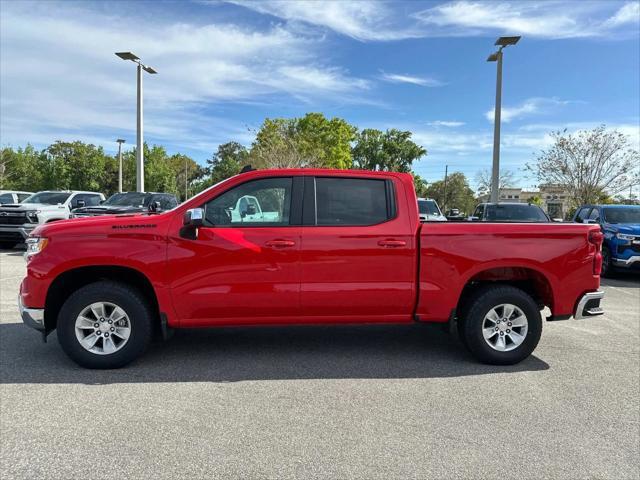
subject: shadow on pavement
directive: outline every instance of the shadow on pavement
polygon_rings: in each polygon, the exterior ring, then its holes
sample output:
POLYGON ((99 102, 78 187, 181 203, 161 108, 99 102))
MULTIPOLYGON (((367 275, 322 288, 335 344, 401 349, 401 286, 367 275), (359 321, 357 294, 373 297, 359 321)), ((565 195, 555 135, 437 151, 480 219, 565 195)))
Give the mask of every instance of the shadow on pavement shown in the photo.
POLYGON ((640 288, 640 273, 636 272, 622 272, 617 274, 612 278, 601 278, 601 285, 606 286, 622 287, 633 288, 640 288))
POLYGON ((69 383, 92 384, 165 382, 230 382, 260 380, 432 378, 547 370, 550 365, 533 356, 515 366, 490 366, 477 363, 456 340, 437 326, 414 325, 410 326, 330 326, 230 328, 179 331, 167 342, 154 344, 141 359, 121 370, 100 371, 81 369, 65 356, 58 344, 55 333, 49 336, 48 344, 42 343, 40 336, 23 324, 0 324, 0 383, 29 383, 48 384, 69 383))

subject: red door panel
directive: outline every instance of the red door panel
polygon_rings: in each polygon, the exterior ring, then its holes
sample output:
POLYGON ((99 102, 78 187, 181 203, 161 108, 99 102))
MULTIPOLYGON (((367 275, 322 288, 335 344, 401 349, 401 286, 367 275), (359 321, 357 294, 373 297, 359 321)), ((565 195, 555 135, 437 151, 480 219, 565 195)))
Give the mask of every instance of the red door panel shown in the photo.
POLYGON ((181 326, 199 326, 229 324, 276 323, 299 315, 299 283, 300 227, 221 228, 199 228, 198 240, 189 240, 177 237, 171 239, 168 254, 171 259, 170 270, 170 282, 175 308, 180 319, 181 326))
POLYGON ((410 321, 415 299, 415 253, 413 236, 392 225, 369 227, 302 227, 301 274, 301 305, 304 316, 318 317, 318 321, 347 322, 410 321))

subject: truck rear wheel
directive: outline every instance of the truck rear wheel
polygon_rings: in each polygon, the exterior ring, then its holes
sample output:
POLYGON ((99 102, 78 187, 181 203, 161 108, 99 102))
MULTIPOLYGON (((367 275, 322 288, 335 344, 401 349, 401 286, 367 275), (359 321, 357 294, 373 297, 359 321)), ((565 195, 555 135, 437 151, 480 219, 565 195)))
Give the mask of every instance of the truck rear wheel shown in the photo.
POLYGON ((484 288, 470 298, 468 306, 464 310, 464 317, 461 325, 460 332, 463 343, 474 356, 483 363, 502 365, 509 365, 518 363, 528 357, 535 349, 541 336, 542 328, 542 319, 538 306, 532 297, 525 292, 515 287, 501 285, 484 288))
POLYGON ((86 286, 76 291, 65 301, 58 316, 57 331, 59 342, 67 355, 82 367, 97 369, 106 369, 119 368, 131 362, 143 353, 150 341, 152 334, 152 311, 144 297, 134 288, 114 282, 100 281, 86 286))

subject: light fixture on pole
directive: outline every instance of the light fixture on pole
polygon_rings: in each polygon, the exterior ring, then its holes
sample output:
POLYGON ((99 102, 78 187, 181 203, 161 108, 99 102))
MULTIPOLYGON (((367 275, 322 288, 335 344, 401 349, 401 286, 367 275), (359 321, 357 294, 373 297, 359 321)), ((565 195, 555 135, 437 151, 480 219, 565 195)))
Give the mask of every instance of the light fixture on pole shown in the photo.
POLYGON ((143 91, 142 70, 152 74, 157 74, 157 71, 151 67, 143 64, 137 56, 130 52, 116 52, 115 54, 123 60, 130 60, 137 64, 137 128, 136 151, 136 190, 140 192, 144 192, 144 163, 143 140, 143 91))
POLYGON ((495 44, 500 46, 497 52, 492 53, 487 60, 489 62, 497 62, 497 69, 496 92, 494 122, 494 134, 493 157, 490 202, 498 202, 499 190, 499 169, 500 147, 501 100, 502 88, 502 65, 503 55, 502 51, 505 47, 516 44, 520 40, 521 36, 510 36, 508 37, 499 37, 495 44))
POLYGON ((121 193, 123 190, 123 174, 122 153, 122 144, 126 142, 125 141, 124 139, 117 139, 118 146, 118 150, 119 172, 119 184, 118 191, 121 193))

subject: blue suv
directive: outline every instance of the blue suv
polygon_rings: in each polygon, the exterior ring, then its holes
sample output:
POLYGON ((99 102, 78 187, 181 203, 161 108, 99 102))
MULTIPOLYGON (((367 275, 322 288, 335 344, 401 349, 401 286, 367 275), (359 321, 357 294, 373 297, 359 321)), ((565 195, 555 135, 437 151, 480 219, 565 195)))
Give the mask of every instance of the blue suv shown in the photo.
POLYGON ((603 262, 602 275, 606 276, 610 275, 617 269, 622 269, 640 271, 640 206, 634 205, 584 205, 577 210, 573 220, 580 223, 596 223, 600 225, 604 235, 604 241, 602 249, 603 262))

